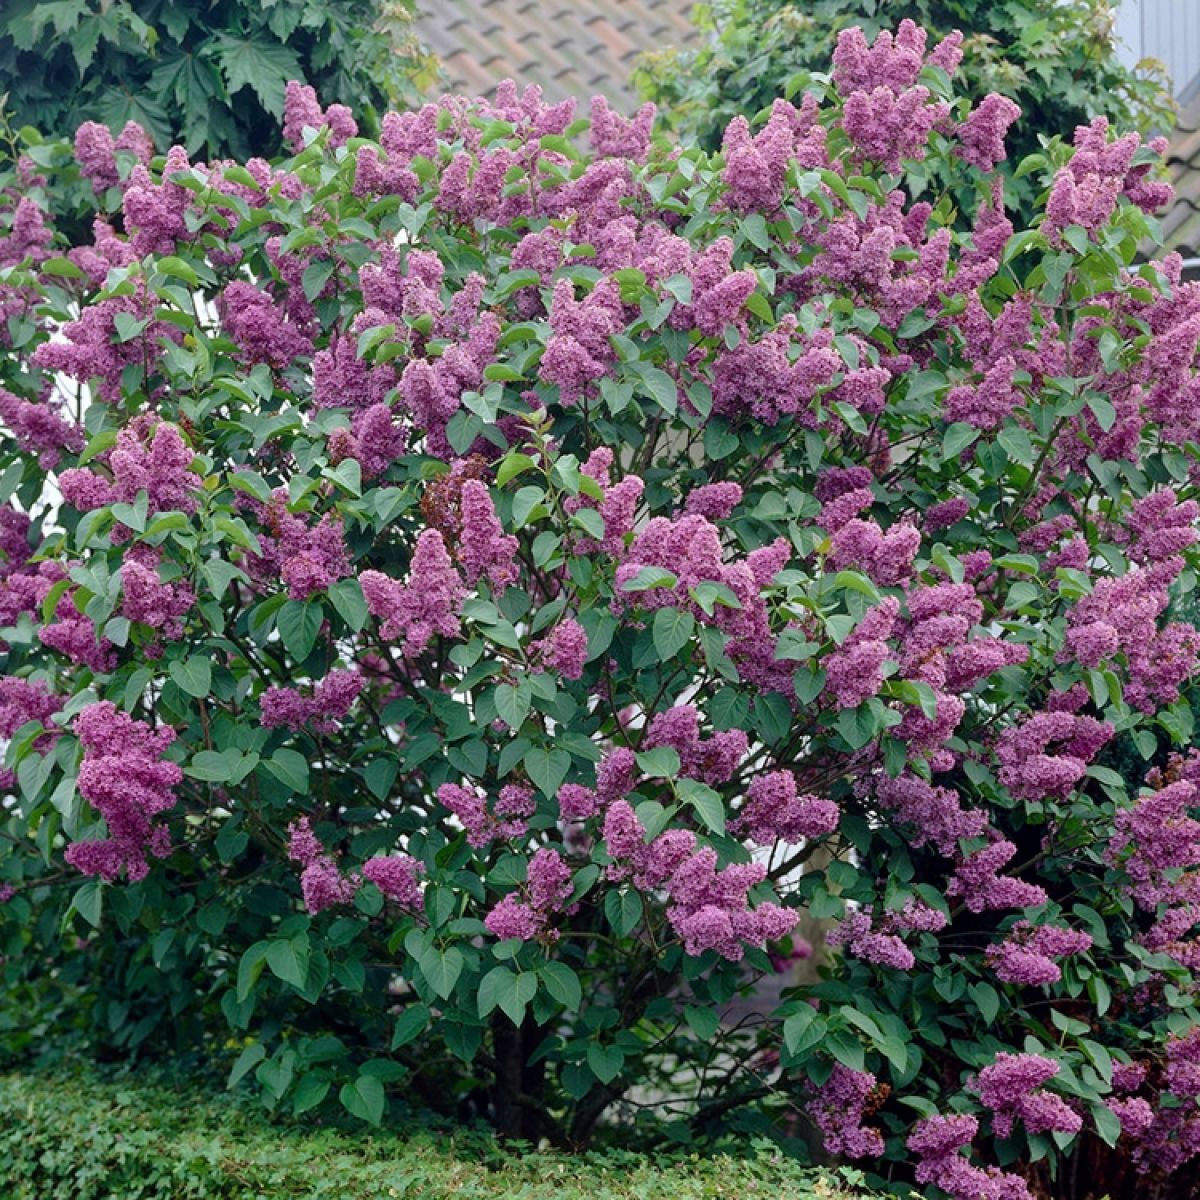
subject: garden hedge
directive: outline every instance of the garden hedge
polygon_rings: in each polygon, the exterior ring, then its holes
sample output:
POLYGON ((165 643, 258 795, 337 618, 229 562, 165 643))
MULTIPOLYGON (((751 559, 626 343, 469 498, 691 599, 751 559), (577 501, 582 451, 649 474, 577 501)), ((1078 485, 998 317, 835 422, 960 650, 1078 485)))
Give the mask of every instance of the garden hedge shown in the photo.
POLYGON ((294 1200, 726 1200, 852 1200, 866 1195, 857 1172, 804 1170, 763 1142, 742 1157, 610 1152, 571 1156, 500 1144, 482 1131, 366 1135, 264 1122, 261 1111, 195 1089, 126 1076, 11 1074, 0 1076, 0 1194, 7 1200, 294 1200))

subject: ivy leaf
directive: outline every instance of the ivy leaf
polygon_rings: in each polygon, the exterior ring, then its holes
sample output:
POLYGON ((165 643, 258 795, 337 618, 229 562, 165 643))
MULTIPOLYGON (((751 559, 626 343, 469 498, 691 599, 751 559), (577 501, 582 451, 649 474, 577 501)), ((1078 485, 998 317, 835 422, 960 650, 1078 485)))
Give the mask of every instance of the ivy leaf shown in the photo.
POLYGON ((181 50, 166 53, 148 79, 148 91, 160 98, 170 97, 182 111, 184 142, 189 152, 199 151, 208 140, 211 132, 209 119, 213 101, 220 95, 222 88, 220 78, 213 63, 204 57, 181 50))
POLYGON ((143 89, 112 87, 103 92, 95 103, 95 119, 111 128, 122 128, 128 121, 134 121, 146 128, 158 146, 170 145, 174 137, 174 130, 166 109, 158 100, 143 89))

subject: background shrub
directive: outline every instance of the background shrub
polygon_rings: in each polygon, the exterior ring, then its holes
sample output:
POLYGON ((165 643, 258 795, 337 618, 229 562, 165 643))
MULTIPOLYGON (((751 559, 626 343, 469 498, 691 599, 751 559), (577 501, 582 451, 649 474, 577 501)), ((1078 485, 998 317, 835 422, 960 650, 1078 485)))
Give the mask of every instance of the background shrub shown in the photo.
POLYGON ((190 153, 216 157, 278 154, 285 84, 292 78, 318 87, 326 100, 353 105, 361 121, 390 104, 411 100, 431 81, 433 67, 415 43, 410 0, 308 0, 304 3, 176 0, 67 0, 63 2, 13 0, 0 16, 0 75, 6 82, 5 112, 13 126, 31 125, 47 136, 68 133, 87 120, 103 122, 117 135, 129 120, 141 124, 161 151, 179 141, 190 153))
POLYGON ((1134 265, 1167 189, 1150 175, 1161 149, 1097 122, 1023 167, 1043 190, 1034 227, 1013 228, 996 175, 1012 105, 956 97, 957 37, 933 45, 909 22, 873 43, 844 31, 832 71, 754 128, 735 118, 718 154, 656 143, 649 111, 627 122, 598 101, 588 122, 508 86, 491 102, 453 99, 382 119, 379 142, 360 138, 350 112, 289 87, 283 162, 203 165, 89 124, 73 149, 100 216, 86 244, 56 244, 40 204, 54 195, 62 150, 32 144, 14 170, 2 247, 4 303, 0 733, 9 738, 2 847, 3 1049, 16 1060, 80 1050, 117 1058, 180 1046, 231 1059, 229 1084, 254 1083, 267 1106, 381 1123, 401 1098, 562 1146, 768 1133, 799 1155, 807 1132, 902 1195, 913 1182, 960 1198, 1076 1195, 1102 1177, 1116 1195, 1180 1195, 1199 1135, 1193 924, 1200 845, 1191 711, 1178 690, 1195 674, 1200 637, 1164 613, 1195 587, 1198 287, 1180 283, 1178 260, 1134 265), (836 957, 815 986, 787 991, 774 1011, 720 1019, 759 980, 807 951, 791 934, 800 913, 838 921, 836 957), (934 169, 974 186, 969 209, 912 200, 934 169), (1111 765, 1120 752, 1145 763, 1135 788, 1111 765))

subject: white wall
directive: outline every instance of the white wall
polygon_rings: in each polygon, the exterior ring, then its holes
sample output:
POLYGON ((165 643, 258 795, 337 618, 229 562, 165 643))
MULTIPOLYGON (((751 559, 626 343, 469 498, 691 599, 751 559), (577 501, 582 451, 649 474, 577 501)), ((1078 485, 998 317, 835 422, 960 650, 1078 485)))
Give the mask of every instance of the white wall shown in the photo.
POLYGON ((1171 75, 1177 100, 1191 100, 1200 90, 1200 0, 1121 0, 1117 7, 1115 32, 1119 41, 1118 55, 1130 67, 1143 58, 1155 58, 1165 63, 1171 75))

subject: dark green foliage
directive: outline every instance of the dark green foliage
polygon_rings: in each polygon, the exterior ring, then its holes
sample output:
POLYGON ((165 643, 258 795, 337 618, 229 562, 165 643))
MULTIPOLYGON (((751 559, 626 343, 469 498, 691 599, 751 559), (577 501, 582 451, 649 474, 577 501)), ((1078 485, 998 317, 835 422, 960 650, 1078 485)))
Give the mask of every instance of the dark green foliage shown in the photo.
POLYGON ((31 125, 47 133, 71 134, 82 121, 97 120, 117 131, 130 119, 148 129, 160 150, 179 140, 192 153, 214 158, 277 153, 285 83, 294 78, 314 85, 325 103, 348 103, 360 117, 413 93, 421 73, 432 74, 410 34, 410 0, 394 0, 382 5, 370 0, 246 0, 13 0, 0 7, 0 77, 8 87, 6 110, 13 126, 31 125))
MULTIPOLYGON (((697 8, 697 18, 712 36, 699 51, 667 51, 643 58, 638 81, 644 93, 657 102, 681 136, 695 136, 708 149, 718 149, 726 125, 739 113, 752 119, 778 97, 799 92, 808 72, 827 71, 839 30, 860 24, 869 38, 909 17, 930 32, 930 44, 956 28, 965 34, 963 61, 955 90, 976 100, 993 91, 1008 95, 1022 107, 1022 116, 1007 136, 1009 168, 1041 149, 1042 135, 1061 134, 1069 141, 1073 127, 1102 113, 1119 129, 1162 129, 1174 123, 1161 63, 1131 72, 1118 61, 1112 37, 1112 6, 1105 0, 1072 0, 1051 4, 1039 0, 786 0, 717 0, 697 8)), ((1008 195, 1028 210, 1035 192, 1029 180, 1018 180, 1008 195)))
POLYGON ((148 1085, 125 1077, 100 1081, 90 1076, 10 1076, 0 1078, 0 1194, 7 1200, 119 1200, 248 1200, 260 1198, 371 1200, 380 1197, 431 1200, 497 1200, 518 1196, 530 1200, 709 1200, 728 1196, 782 1200, 851 1200, 858 1172, 814 1173, 759 1147, 742 1155, 683 1158, 675 1154, 645 1156, 616 1151, 572 1156, 503 1148, 488 1134, 460 1130, 448 1137, 420 1127, 403 1137, 354 1135, 331 1128, 312 1133, 293 1125, 266 1123, 262 1113, 187 1086, 148 1085))

